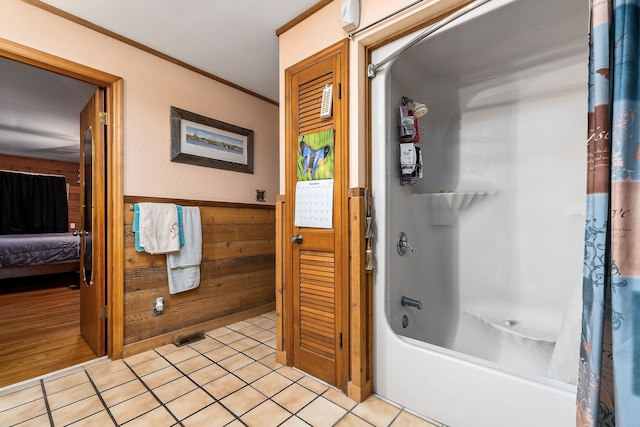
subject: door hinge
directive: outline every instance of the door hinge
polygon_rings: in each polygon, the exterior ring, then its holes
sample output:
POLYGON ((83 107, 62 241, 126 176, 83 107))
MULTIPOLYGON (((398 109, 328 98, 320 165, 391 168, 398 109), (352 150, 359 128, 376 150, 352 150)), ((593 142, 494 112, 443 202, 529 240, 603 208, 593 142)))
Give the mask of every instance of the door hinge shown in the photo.
POLYGON ((108 306, 106 305, 99 309, 99 318, 102 319, 107 319, 108 315, 108 306))
POLYGON ((342 337, 342 332, 340 332, 339 335, 339 348, 342 348, 343 345, 342 340, 343 342, 342 337))
POLYGON ((108 125, 108 113, 106 112, 100 112, 98 113, 99 121, 100 125, 108 125))
POLYGON ((341 83, 338 83, 338 99, 341 99, 341 83))

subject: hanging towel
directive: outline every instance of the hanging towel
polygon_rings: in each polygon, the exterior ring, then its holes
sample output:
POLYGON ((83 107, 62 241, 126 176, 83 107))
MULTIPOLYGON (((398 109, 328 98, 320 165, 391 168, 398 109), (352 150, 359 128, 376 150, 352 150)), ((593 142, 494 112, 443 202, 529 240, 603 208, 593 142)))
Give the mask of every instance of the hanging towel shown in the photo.
POLYGON ((138 203, 139 211, 138 223, 139 245, 147 252, 151 254, 158 254, 179 251, 180 245, 177 207, 175 204, 161 203, 138 203))
POLYGON ((202 232, 200 212, 198 207, 183 207, 182 212, 184 240, 184 245, 179 252, 167 253, 167 265, 168 281, 170 294, 173 294, 190 290, 199 286, 200 278, 200 265, 202 258, 202 232))
MULTIPOLYGON (((144 247, 140 246, 140 239, 139 216, 140 208, 137 202, 134 206, 134 215, 132 227, 132 231, 134 232, 134 237, 135 247, 136 251, 141 252, 145 251, 144 247)), ((182 205, 176 205, 178 218, 178 224, 179 234, 180 246, 184 245, 184 234, 182 228, 182 205)))

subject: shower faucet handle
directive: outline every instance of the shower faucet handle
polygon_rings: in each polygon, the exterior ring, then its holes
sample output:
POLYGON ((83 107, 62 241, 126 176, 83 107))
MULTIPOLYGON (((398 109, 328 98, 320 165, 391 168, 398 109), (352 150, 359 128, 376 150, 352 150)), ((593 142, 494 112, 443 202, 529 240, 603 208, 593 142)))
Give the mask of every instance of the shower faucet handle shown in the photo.
POLYGON ((411 246, 408 242, 408 240, 407 236, 404 232, 400 232, 397 239, 397 250, 400 256, 406 255, 407 249, 411 250, 412 254, 415 254, 416 252, 411 246))
POLYGON ((404 244, 414 255, 416 252, 408 242, 404 242, 404 244))

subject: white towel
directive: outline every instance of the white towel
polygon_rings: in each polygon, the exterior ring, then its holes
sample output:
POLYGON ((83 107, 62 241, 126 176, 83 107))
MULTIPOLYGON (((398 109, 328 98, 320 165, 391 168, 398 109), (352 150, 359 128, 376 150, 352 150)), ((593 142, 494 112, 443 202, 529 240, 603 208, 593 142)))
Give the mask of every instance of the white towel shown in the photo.
POLYGON ((177 208, 176 204, 158 203, 138 203, 139 209, 139 221, 140 245, 147 252, 153 254, 158 254, 172 252, 180 250, 179 228, 177 208))
POLYGON ((182 207, 182 226, 184 238, 184 244, 179 252, 167 253, 167 267, 169 290, 171 294, 187 291, 198 287, 200 282, 200 265, 202 258, 202 233, 200 212, 198 207, 182 207))

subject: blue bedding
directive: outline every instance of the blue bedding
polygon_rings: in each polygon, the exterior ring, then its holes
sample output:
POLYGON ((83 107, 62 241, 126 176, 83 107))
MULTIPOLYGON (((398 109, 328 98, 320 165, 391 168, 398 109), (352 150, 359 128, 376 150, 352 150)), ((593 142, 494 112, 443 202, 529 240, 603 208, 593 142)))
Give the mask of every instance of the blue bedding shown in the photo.
POLYGON ((80 251, 79 240, 79 236, 75 236, 70 233, 45 233, 43 234, 28 234, 0 235, 0 268, 7 267, 14 267, 40 265, 55 263, 61 263, 78 260, 80 251))

